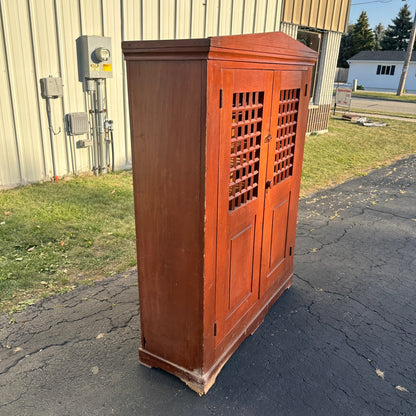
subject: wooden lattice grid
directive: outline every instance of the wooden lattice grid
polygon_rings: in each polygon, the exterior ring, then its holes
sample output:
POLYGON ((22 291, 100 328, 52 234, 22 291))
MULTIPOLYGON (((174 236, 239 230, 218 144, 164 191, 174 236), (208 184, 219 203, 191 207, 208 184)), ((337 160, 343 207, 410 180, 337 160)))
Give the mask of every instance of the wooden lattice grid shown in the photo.
POLYGON ((280 92, 279 110, 278 117, 276 141, 274 166, 273 181, 273 185, 276 185, 293 174, 293 167, 295 147, 296 137, 296 132, 298 112, 300 89, 287 89, 280 92))
POLYGON ((233 100, 231 132, 230 176, 229 193, 229 210, 233 210, 258 196, 258 182, 260 155, 260 146, 262 123, 264 92, 258 91, 256 92, 239 92, 233 94, 233 100))

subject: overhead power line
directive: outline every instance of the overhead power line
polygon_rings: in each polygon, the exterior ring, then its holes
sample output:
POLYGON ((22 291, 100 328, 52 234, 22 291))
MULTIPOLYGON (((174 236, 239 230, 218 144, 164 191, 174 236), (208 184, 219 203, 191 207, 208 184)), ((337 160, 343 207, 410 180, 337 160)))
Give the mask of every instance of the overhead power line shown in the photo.
POLYGON ((383 4, 387 3, 391 3, 393 1, 391 0, 371 0, 373 1, 368 1, 357 3, 352 3, 351 6, 361 5, 365 4, 376 3, 383 3, 383 4))

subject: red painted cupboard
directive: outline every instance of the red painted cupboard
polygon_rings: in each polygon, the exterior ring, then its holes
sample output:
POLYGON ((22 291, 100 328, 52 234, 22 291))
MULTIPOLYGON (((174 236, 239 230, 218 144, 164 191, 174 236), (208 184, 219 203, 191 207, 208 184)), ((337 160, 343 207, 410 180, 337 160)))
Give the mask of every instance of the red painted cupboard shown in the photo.
POLYGON ((259 326, 269 308, 292 281, 297 209, 309 95, 308 87, 316 53, 281 32, 191 40, 122 42, 126 61, 130 114, 142 341, 139 353, 140 362, 148 366, 161 368, 179 377, 200 394, 207 392, 222 367, 241 342, 259 326))

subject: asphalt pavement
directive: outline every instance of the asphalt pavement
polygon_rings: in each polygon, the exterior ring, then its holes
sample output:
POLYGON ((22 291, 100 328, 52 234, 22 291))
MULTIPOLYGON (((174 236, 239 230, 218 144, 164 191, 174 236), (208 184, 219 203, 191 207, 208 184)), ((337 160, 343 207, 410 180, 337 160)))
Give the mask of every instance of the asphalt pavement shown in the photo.
POLYGON ((406 102, 390 100, 374 99, 370 98, 354 97, 351 100, 351 108, 355 108, 374 111, 389 112, 396 113, 400 113, 408 115, 413 115, 416 119, 416 102, 406 102))
POLYGON ((223 415, 254 416, 334 416, 416 415, 416 157, 412 156, 331 189, 318 192, 300 201, 295 257, 294 285, 272 307, 259 329, 242 344, 224 367, 207 395, 200 397, 178 379, 160 370, 145 368, 137 363, 140 334, 137 276, 133 270, 43 301, 11 316, 0 316, 0 416, 130 415, 151 416, 223 415))

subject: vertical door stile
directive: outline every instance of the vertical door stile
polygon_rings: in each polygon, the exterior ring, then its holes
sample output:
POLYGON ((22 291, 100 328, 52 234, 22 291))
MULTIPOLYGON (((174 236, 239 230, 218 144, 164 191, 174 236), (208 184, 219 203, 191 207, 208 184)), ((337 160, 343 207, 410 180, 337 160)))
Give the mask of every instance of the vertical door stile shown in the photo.
POLYGON ((218 214, 217 277, 216 286, 217 290, 216 303, 217 327, 216 346, 226 336, 258 299, 259 277, 261 255, 264 190, 267 162, 267 148, 263 139, 269 134, 270 126, 271 93, 273 80, 273 71, 234 69, 222 69, 223 107, 221 113, 218 214))
POLYGON ((298 184, 297 176, 301 175, 295 164, 300 159, 296 157, 297 147, 297 131, 302 80, 302 71, 275 71, 273 87, 273 101, 271 115, 271 136, 267 172, 267 183, 270 184, 266 192, 264 205, 262 253, 260 279, 260 297, 265 295, 268 290, 274 292, 286 284, 291 275, 291 268, 293 264, 290 247, 293 245, 296 231, 296 217, 297 211, 292 209, 292 205, 294 185, 298 184))

